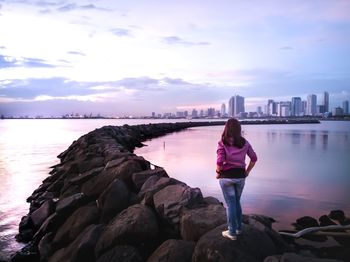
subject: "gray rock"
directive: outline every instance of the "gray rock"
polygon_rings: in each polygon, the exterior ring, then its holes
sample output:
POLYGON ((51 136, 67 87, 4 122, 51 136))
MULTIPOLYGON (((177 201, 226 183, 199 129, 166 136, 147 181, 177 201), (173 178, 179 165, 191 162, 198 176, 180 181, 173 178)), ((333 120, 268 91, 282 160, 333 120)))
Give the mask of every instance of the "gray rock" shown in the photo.
POLYGON ((225 223, 226 221, 226 212, 225 208, 221 205, 210 205, 194 209, 184 209, 181 216, 180 225, 180 229, 181 235, 184 240, 196 241, 203 235, 207 232, 216 227, 225 223))
POLYGON ((43 222, 54 212, 54 206, 55 206, 52 200, 46 200, 41 206, 41 207, 36 210, 31 214, 30 215, 31 220, 33 223, 34 227, 38 228, 39 227, 40 227, 43 222))
POLYGON ((205 203, 209 204, 207 205, 214 204, 218 205, 222 205, 224 204, 217 199, 217 198, 210 196, 209 197, 205 197, 204 199, 205 203))
POLYGON ((52 251, 52 246, 51 244, 54 234, 51 232, 42 237, 38 245, 38 250, 40 255, 41 261, 46 261, 49 257, 52 251))
POLYGON ((296 221, 295 226, 299 231, 299 229, 303 229, 311 227, 318 227, 319 225, 317 220, 316 219, 309 216, 305 216, 300 218, 299 217, 296 221))
POLYGON ((191 188, 186 185, 176 184, 178 185, 170 185, 166 187, 154 194, 153 199, 155 208, 159 216, 170 225, 174 227, 177 231, 179 229, 179 225, 181 212, 183 208, 192 208, 200 205, 204 205, 204 201, 200 189, 196 188, 191 188))
POLYGON ((59 200, 56 205, 56 212, 59 213, 70 213, 75 210, 83 204, 86 203, 87 199, 85 195, 82 193, 78 193, 73 195, 59 200))
POLYGON ((145 181, 138 194, 141 199, 145 197, 146 194, 148 194, 148 197, 153 198, 153 195, 157 192, 169 185, 173 185, 178 184, 186 185, 186 184, 182 182, 172 178, 162 177, 155 175, 156 176, 152 176, 145 181))
POLYGON ((96 167, 98 168, 94 168, 83 173, 77 174, 79 175, 69 180, 69 184, 78 185, 79 185, 85 182, 93 177, 94 177, 101 173, 101 171, 105 168, 103 167, 96 167))
POLYGON ((101 195, 98 199, 98 205, 102 212, 101 219, 101 223, 106 223, 124 209, 128 207, 129 200, 130 196, 130 192, 124 183, 124 182, 118 179, 115 179, 101 195))
POLYGON ((91 179, 85 183, 82 187, 82 192, 88 196, 94 197, 98 197, 109 185, 113 180, 117 178, 123 181, 128 185, 127 182, 131 178, 132 174, 142 171, 142 167, 138 162, 133 160, 129 160, 124 162, 117 166, 108 169, 103 171, 99 176, 91 179))
POLYGON ((97 223, 99 219, 100 212, 95 202, 93 202, 76 210, 65 222, 59 229, 53 240, 53 245, 54 243, 55 248, 60 248, 65 246, 69 243, 73 241, 87 226, 97 223))
POLYGON ((238 236, 238 240, 234 241, 227 239, 222 236, 222 231, 227 229, 227 225, 224 224, 208 232, 200 238, 196 245, 192 259, 193 262, 205 262, 212 261, 219 262, 223 261, 228 262, 234 261, 237 262, 247 262, 254 261, 254 262, 263 261, 268 256, 276 254, 276 249, 270 238, 264 233, 248 225, 243 225, 243 234, 238 236))
POLYGON ((328 216, 329 218, 337 221, 342 225, 349 225, 350 223, 350 219, 348 218, 346 218, 344 211, 340 210, 332 210, 328 216))
POLYGON ((319 218, 320 226, 324 226, 335 225, 337 224, 331 220, 327 215, 324 215, 319 218))
POLYGON ((139 251, 134 247, 126 245, 122 245, 120 246, 116 246, 112 249, 104 254, 99 258, 98 258, 97 262, 140 262, 144 261, 139 253, 139 251))
POLYGON ((49 260, 50 262, 57 261, 63 261, 78 262, 82 261, 87 262, 92 262, 96 261, 94 250, 96 243, 104 229, 104 225, 90 225, 84 229, 78 237, 67 247, 59 250, 55 252, 53 256, 49 260))
POLYGON ((147 262, 179 262, 177 261, 186 262, 191 262, 192 256, 195 246, 195 242, 181 240, 169 239, 162 243, 153 253, 148 259, 147 262))
POLYGON ((136 204, 124 210, 113 219, 108 225, 106 229, 102 234, 96 246, 95 250, 97 257, 104 253, 116 245, 120 245, 127 244, 135 246, 141 245, 147 242, 151 242, 155 240, 158 234, 158 226, 156 217, 152 210, 149 207, 138 204, 136 204))
POLYGON ((139 192, 142 186, 146 181, 149 178, 154 175, 161 177, 168 177, 168 176, 166 172, 163 168, 157 168, 155 169, 149 169, 141 172, 135 173, 132 175, 132 179, 133 185, 137 193, 138 192, 139 192))

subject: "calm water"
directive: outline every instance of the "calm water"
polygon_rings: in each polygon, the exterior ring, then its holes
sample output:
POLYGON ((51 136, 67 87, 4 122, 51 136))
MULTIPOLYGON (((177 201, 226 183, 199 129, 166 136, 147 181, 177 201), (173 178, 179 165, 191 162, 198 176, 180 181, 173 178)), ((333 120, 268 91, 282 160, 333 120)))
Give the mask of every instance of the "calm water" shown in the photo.
MULTIPOLYGON (((274 225, 278 229, 285 229, 300 216, 307 215, 317 218, 333 209, 343 209, 350 217, 350 122, 322 122, 321 124, 311 125, 269 125, 243 126, 244 135, 253 146, 258 156, 258 162, 246 181, 242 202, 245 213, 257 213, 272 216, 279 222, 274 225)), ((218 182, 215 178, 215 164, 217 143, 224 127, 206 127, 192 128, 182 132, 172 134, 146 142, 148 146, 134 151, 138 154, 143 156, 154 164, 165 167, 170 176, 178 178, 193 187, 200 187, 204 195, 212 195, 223 201, 223 197, 218 182)))
MULTIPOLYGON (((318 216, 327 213, 332 209, 339 208, 345 210, 350 216, 350 171, 350 122, 324 122, 318 125, 295 125, 243 126, 244 134, 254 147, 259 157, 259 161, 247 181, 242 201, 245 213, 257 213, 269 215, 281 221, 279 227, 286 227, 300 215, 318 216)), ((0 120, 0 259, 7 259, 10 254, 22 246, 14 240, 20 218, 28 212, 29 205, 24 201, 41 183, 48 174, 50 166, 59 162, 56 156, 82 135, 97 128, 108 125, 136 124, 154 122, 169 122, 169 120, 100 120, 0 120)), ((212 195, 222 200, 221 192, 217 181, 214 177, 216 144, 224 127, 209 127, 193 128, 146 142, 148 146, 134 151, 157 165, 165 167, 169 175, 185 182, 192 187, 200 187, 205 196, 212 195)))

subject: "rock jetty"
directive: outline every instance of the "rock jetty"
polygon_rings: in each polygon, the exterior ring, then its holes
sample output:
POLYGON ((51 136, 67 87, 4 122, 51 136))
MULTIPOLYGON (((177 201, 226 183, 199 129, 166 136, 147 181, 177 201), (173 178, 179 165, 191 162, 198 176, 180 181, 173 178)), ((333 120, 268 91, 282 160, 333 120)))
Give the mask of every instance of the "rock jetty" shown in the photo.
MULTIPOLYGON (((21 219, 17 237, 18 241, 27 242, 26 246, 12 257, 12 261, 47 261, 51 262, 74 261, 98 262, 119 261, 152 261, 191 261, 195 262, 218 261, 267 261, 282 261, 283 256, 300 256, 308 261, 310 254, 306 258, 297 253, 291 244, 286 242, 271 226, 273 219, 257 215, 245 215, 243 233, 236 242, 222 238, 221 233, 226 228, 226 215, 224 206, 215 197, 203 197, 200 188, 192 188, 180 181, 170 177, 164 169, 153 165, 143 158, 132 153, 135 147, 142 146, 142 141, 171 132, 178 131, 189 127, 211 125, 221 125, 225 122, 185 122, 187 123, 111 126, 106 126, 95 130, 81 137, 66 150, 59 155, 60 163, 52 167, 50 174, 27 200, 30 204, 29 213, 21 219)), ((313 261, 325 261, 312 256, 313 261)))

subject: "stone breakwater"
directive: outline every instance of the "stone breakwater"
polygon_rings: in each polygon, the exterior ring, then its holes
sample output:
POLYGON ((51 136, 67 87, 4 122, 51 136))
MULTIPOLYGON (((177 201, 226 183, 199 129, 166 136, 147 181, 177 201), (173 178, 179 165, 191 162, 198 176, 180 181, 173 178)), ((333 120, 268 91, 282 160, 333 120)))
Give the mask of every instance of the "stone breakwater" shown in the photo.
MULTIPOLYGON (((243 234, 239 236, 238 241, 231 241, 221 237, 221 232, 226 229, 226 213, 222 203, 212 197, 203 197, 200 188, 192 188, 182 182, 170 177, 163 168, 155 166, 143 158, 132 153, 134 148, 141 145, 144 140, 193 126, 221 125, 225 122, 187 122, 187 123, 111 126, 106 126, 95 130, 81 137, 66 150, 59 155, 60 163, 52 167, 50 174, 27 200, 30 204, 29 213, 20 221, 18 240, 29 243, 12 257, 12 261, 95 261, 99 262, 110 261, 192 261, 196 262, 215 261, 265 261, 282 261, 283 257, 292 252, 296 252, 292 245, 285 242, 271 226, 273 219, 257 215, 244 215, 243 234)), ((300 254, 291 253, 300 260, 300 254)))

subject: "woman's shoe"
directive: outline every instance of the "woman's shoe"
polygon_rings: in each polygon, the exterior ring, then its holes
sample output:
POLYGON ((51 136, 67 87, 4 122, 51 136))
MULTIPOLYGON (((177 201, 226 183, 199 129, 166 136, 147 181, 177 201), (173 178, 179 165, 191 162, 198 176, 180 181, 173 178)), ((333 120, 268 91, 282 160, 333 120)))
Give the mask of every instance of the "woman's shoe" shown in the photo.
POLYGON ((238 238, 234 235, 231 235, 229 232, 229 230, 224 231, 222 232, 222 236, 231 240, 235 240, 238 238))

